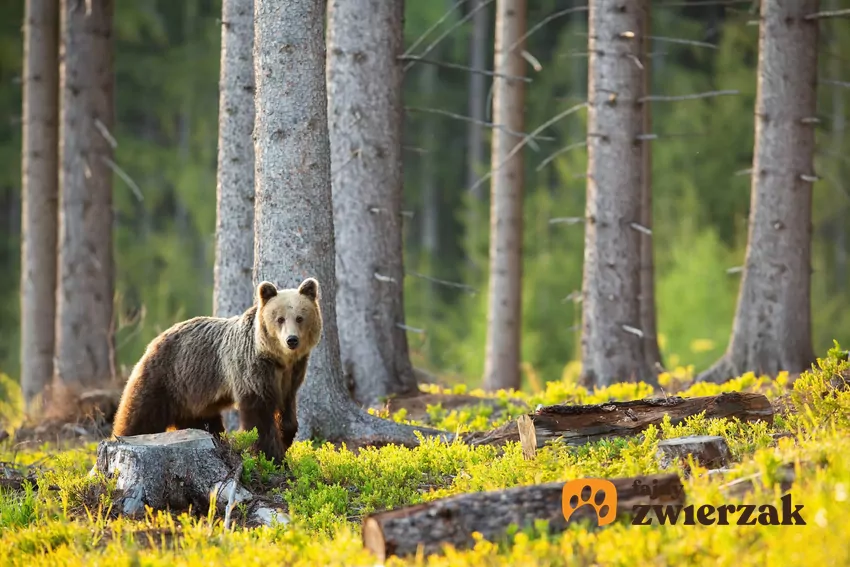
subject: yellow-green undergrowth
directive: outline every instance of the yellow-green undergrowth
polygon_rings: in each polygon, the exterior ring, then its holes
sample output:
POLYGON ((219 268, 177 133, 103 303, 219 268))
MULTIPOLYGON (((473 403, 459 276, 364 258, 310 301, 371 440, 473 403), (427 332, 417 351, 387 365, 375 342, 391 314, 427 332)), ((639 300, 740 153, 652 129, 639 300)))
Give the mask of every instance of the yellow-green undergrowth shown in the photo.
MULTIPOLYGON (((115 518, 103 479, 85 477, 94 460, 94 444, 61 452, 46 446, 14 452, 11 446, 0 446, 0 461, 15 461, 19 466, 38 464, 50 470, 39 475, 39 485, 54 485, 56 490, 27 490, 0 494, 0 563, 12 565, 252 565, 375 565, 374 558, 362 549, 359 533, 360 518, 371 511, 431 500, 454 494, 590 476, 613 477, 661 472, 653 454, 660 439, 690 434, 724 435, 735 457, 734 472, 721 479, 702 475, 697 466, 684 481, 689 503, 719 505, 739 502, 780 505, 778 469, 783 464, 796 466, 797 478, 790 492, 795 504, 803 504, 804 526, 747 526, 631 525, 621 521, 594 531, 576 524, 563 534, 548 535, 542 530, 527 529, 498 542, 479 541, 474 549, 430 557, 392 558, 386 565, 689 565, 771 566, 809 564, 850 565, 850 500, 850 391, 836 387, 836 377, 850 368, 836 349, 787 389, 786 376, 775 380, 747 375, 724 385, 694 385, 679 395, 710 395, 724 391, 759 390, 772 399, 784 396, 793 412, 777 417, 773 426, 707 419, 699 415, 676 427, 666 422, 635 438, 607 440, 576 448, 557 443, 540 449, 534 461, 524 460, 518 444, 510 444, 501 452, 490 446, 471 447, 458 442, 448 444, 427 440, 415 449, 392 447, 362 449, 358 454, 326 444, 296 443, 286 457, 294 479, 279 490, 289 506, 293 524, 270 528, 223 530, 221 518, 204 513, 198 517, 150 512, 144 521, 115 518), (761 472, 756 492, 736 501, 722 495, 720 484, 761 472), (772 433, 787 431, 793 436, 774 440, 772 433)), ((537 394, 500 393, 502 415, 492 420, 493 407, 447 412, 435 406, 429 413, 431 425, 451 430, 487 429, 523 411, 506 400, 512 396, 533 406, 560 402, 587 403, 644 397, 651 392, 646 385, 624 384, 589 392, 566 380, 549 384, 537 394)), ((246 456, 246 464, 268 474, 268 465, 246 456)), ((404 422, 404 414, 390 417, 404 422)))

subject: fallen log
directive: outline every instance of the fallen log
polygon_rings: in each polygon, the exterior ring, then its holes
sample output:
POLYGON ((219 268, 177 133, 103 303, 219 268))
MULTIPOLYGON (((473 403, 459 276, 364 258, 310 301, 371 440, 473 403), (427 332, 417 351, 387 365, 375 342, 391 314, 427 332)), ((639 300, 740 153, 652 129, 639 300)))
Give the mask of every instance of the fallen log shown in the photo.
MULTIPOLYGON (((563 404, 541 407, 529 415, 534 425, 538 447, 542 447, 545 443, 559 438, 572 445, 592 442, 605 438, 636 435, 651 425, 659 425, 668 414, 673 425, 684 422, 685 418, 704 412, 706 418, 736 418, 742 421, 764 420, 769 424, 773 422, 774 409, 768 399, 763 394, 734 392, 711 396, 689 398, 675 397, 636 400, 588 405, 569 405, 563 404)), ((517 424, 514 420, 498 428, 485 432, 473 432, 464 437, 465 442, 472 445, 503 445, 509 441, 516 442, 520 440, 517 424)))
MULTIPOLYGON (((573 498, 575 505, 565 504, 563 498, 565 482, 553 482, 544 484, 524 486, 498 491, 468 493, 398 509, 374 513, 364 518, 362 526, 363 545, 382 563, 391 555, 402 556, 415 554, 420 546, 425 554, 439 553, 447 543, 458 549, 468 548, 474 545, 473 531, 492 541, 505 535, 511 525, 523 529, 533 526, 537 520, 547 520, 550 535, 564 531, 569 523, 596 518, 598 513, 591 503, 599 504, 601 517, 608 513, 601 510, 613 495, 604 495, 606 500, 596 499, 597 491, 582 489, 583 483, 577 486, 578 494, 573 498), (565 510, 572 512, 569 520, 565 519, 565 510)), ((633 506, 640 504, 684 504, 684 489, 678 476, 672 474, 610 479, 616 490, 616 519, 633 512, 633 506)))
POLYGON ((98 446, 96 463, 89 475, 101 473, 108 478, 116 477, 116 487, 120 493, 116 501, 119 512, 132 517, 143 514, 146 505, 156 510, 184 510, 191 506, 195 511, 206 513, 214 497, 218 511, 224 512, 228 519, 234 506, 239 503, 248 504, 248 524, 271 524, 275 521, 288 523, 287 516, 250 492, 239 483, 242 467, 240 457, 229 455, 224 447, 209 433, 194 428, 155 434, 120 437, 116 441, 104 440, 98 446))
POLYGON ((729 461, 732 456, 728 445, 722 436, 687 436, 663 440, 658 443, 656 454, 660 467, 665 469, 676 461, 686 461, 689 455, 693 456, 694 460, 698 462, 700 466, 711 469, 723 468, 729 461))

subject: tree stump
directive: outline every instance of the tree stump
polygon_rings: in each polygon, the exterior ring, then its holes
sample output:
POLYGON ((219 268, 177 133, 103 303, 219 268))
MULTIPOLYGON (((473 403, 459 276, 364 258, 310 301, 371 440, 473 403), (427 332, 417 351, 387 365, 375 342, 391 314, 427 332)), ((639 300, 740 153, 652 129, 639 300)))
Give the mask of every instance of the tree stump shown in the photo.
POLYGON ((686 460, 689 455, 693 455, 694 459, 702 466, 711 469, 715 469, 723 467, 729 462, 731 455, 728 445, 722 436, 687 436, 659 441, 656 455, 661 467, 666 468, 680 459, 686 460))
POLYGON ((211 499, 215 496, 217 509, 228 514, 236 503, 245 503, 249 505, 248 523, 270 525, 275 522, 288 523, 287 515, 269 506, 238 483, 242 465, 237 456, 232 456, 207 432, 195 429, 185 429, 156 434, 140 435, 102 441, 98 447, 96 464, 90 474, 100 471, 105 477, 116 477, 116 488, 122 493, 117 500, 119 511, 131 517, 144 513, 145 505, 157 510, 183 511, 190 506, 196 511, 204 513, 209 509, 211 499))
MULTIPOLYGON (((473 532, 478 532, 491 541, 504 535, 512 523, 521 529, 531 527, 536 520, 547 520, 550 534, 564 531, 570 522, 597 517, 593 503, 598 492, 591 489, 587 495, 582 493, 569 520, 565 519, 563 497, 564 482, 552 482, 544 484, 518 487, 505 490, 462 494, 434 501, 393 510, 374 513, 364 518, 362 529, 363 544, 383 563, 389 555, 403 556, 416 553, 420 545, 426 554, 439 553, 445 544, 452 544, 457 550, 474 546, 473 532)), ((640 504, 660 505, 669 504, 684 504, 685 494, 679 477, 674 473, 641 477, 609 479, 616 489, 616 518, 633 513, 633 506, 640 504)), ((608 502, 608 494, 603 502, 608 502)))

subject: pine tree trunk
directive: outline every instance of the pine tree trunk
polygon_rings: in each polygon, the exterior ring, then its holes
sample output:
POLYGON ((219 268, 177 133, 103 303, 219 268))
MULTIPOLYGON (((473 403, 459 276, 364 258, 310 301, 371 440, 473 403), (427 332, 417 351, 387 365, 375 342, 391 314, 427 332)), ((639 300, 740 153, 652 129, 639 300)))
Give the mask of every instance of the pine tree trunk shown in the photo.
POLYGON ((216 247, 214 273, 214 316, 228 317, 242 313, 253 304, 253 284, 252 280, 254 236, 253 226, 254 178, 254 160, 252 136, 254 123, 253 30, 253 0, 222 0, 222 9, 218 161, 216 247))
POLYGON ((113 300, 113 240, 112 179, 114 106, 113 93, 114 87, 112 30, 113 0, 92 0, 88 2, 62 0, 62 30, 60 80, 61 103, 60 136, 60 158, 59 251, 56 338, 56 377, 63 386, 92 386, 110 381, 114 376, 113 300))
MULTIPOLYGON (((845 201, 843 208, 845 212, 834 224, 833 234, 834 244, 833 252, 835 269, 832 289, 838 293, 843 293, 846 289, 848 273, 847 233, 846 218, 847 205, 845 201)), ((831 143, 834 151, 840 153, 844 152, 846 123, 845 112, 845 90, 840 88, 832 88, 832 138, 831 143)), ((838 18, 832 21, 833 43, 836 47, 830 60, 830 76, 839 77, 843 74, 845 62, 842 58, 834 56, 840 49, 840 39, 842 34, 846 32, 846 21, 838 18)), ((846 169, 844 159, 838 163, 839 172, 838 181, 844 186, 837 189, 845 192, 850 185, 846 184, 843 174, 846 169)), ((827 10, 839 10, 841 5, 839 0, 830 0, 827 10)))
POLYGON ((29 405, 37 394, 41 394, 52 378, 53 368, 56 305, 55 300, 57 261, 57 242, 59 77, 59 0, 27 0, 25 4, 23 91, 22 196, 21 317, 21 382, 25 403, 29 405))
MULTIPOLYGON (((657 385, 657 375, 662 364, 658 340, 654 277, 654 235, 641 232, 640 237, 641 256, 640 289, 641 329, 644 333, 643 348, 647 366, 650 372, 647 376, 648 382, 657 385)), ((640 224, 647 229, 652 229, 652 140, 644 139, 642 143, 641 218, 640 224)), ((650 0, 640 0, 646 15, 643 19, 643 27, 640 38, 642 49, 640 60, 643 67, 643 92, 647 95, 651 95, 651 67, 652 61, 649 55, 651 51, 650 24, 650 0)), ((649 135, 652 129, 652 104, 647 101, 641 107, 643 122, 642 133, 649 135)))
MULTIPOLYGON (((487 86, 485 74, 472 71, 469 75, 468 100, 469 116, 479 123, 471 122, 467 125, 466 187, 474 187, 466 214, 465 232, 469 235, 468 240, 473 243, 479 242, 481 232, 486 229, 479 206, 484 200, 483 185, 475 185, 485 163, 485 128, 479 122, 486 121, 487 86)), ((487 70, 489 13, 489 4, 485 4, 485 0, 475 0, 468 5, 470 10, 477 10, 472 17, 472 32, 469 43, 470 59, 469 64, 472 69, 482 71, 487 70)), ((477 273, 480 268, 476 263, 475 258, 471 255, 466 259, 477 273)))
POLYGON ((601 0, 590 4, 589 16, 588 159, 583 296, 582 369, 584 383, 606 386, 615 382, 648 379, 650 372, 644 355, 640 303, 641 232, 632 226, 641 222, 641 197, 643 160, 639 136, 643 131, 642 105, 638 102, 644 95, 643 72, 635 62, 643 50, 640 37, 644 18, 648 17, 644 3, 634 0, 625 3, 601 0))
MULTIPOLYGON (((437 156, 440 144, 439 125, 433 117, 427 116, 422 127, 423 147, 425 151, 420 160, 421 168, 420 176, 422 200, 421 231, 421 247, 428 257, 429 263, 433 261, 438 252, 439 244, 438 232, 439 228, 439 198, 437 182, 438 161, 437 156)), ((433 65, 425 65, 422 69, 420 79, 420 92, 426 106, 435 106, 434 99, 437 90, 438 68, 433 65)), ((434 57, 441 57, 442 51, 438 46, 434 51, 434 57)), ((431 306, 433 302, 429 299, 426 303, 431 306)), ((433 295, 429 285, 429 295, 433 295)))
POLYGON ((327 70, 329 129, 332 170, 340 172, 332 179, 336 257, 337 292, 336 304, 342 365, 354 385, 353 397, 360 403, 377 406, 382 398, 395 394, 409 394, 418 391, 410 360, 404 321, 403 287, 404 277, 402 237, 402 63, 399 58, 403 51, 403 0, 333 0, 328 3, 327 70))
POLYGON ((761 12, 754 162, 753 166, 748 247, 730 344, 724 357, 697 377, 698 381, 722 382, 746 372, 774 375, 783 370, 793 373, 805 371, 815 359, 811 336, 810 302, 813 158, 815 143, 813 119, 816 115, 818 21, 803 18, 819 9, 819 0, 762 0, 761 12))
MULTIPOLYGON (((472 32, 469 45, 470 51, 470 68, 477 70, 486 70, 486 66, 489 12, 488 6, 483 6, 472 16, 472 32)), ((471 121, 467 127, 467 186, 471 187, 475 184, 480 174, 479 170, 484 164, 484 127, 471 121)), ((469 76, 468 107, 470 117, 478 122, 486 120, 486 101, 487 97, 486 78, 483 73, 471 72, 469 76)), ((473 197, 477 202, 482 199, 482 186, 478 186, 473 191, 473 197)), ((485 0, 474 0, 470 5, 470 10, 474 10, 483 4, 485 0)))
MULTIPOLYGON (((502 129, 494 129, 491 156, 493 173, 491 185, 490 260, 487 339, 484 378, 484 388, 489 391, 520 388, 522 273, 523 206, 524 161, 522 151, 504 161, 520 139, 502 129)), ((496 0, 496 13, 494 67, 495 72, 513 76, 525 76, 525 61, 521 54, 525 40, 510 52, 506 51, 526 32, 526 0, 496 0)), ((522 132, 524 127, 525 83, 519 80, 495 77, 493 92, 493 122, 515 132, 522 132)))
POLYGON ((324 328, 321 341, 311 355, 305 382, 298 392, 298 439, 320 438, 330 441, 355 438, 374 442, 391 441, 408 444, 418 444, 412 428, 375 417, 360 409, 348 395, 341 370, 336 308, 335 240, 331 184, 330 153, 325 75, 324 4, 307 0, 256 0, 255 7, 254 77, 256 82, 255 163, 255 234, 254 279, 270 281, 281 287, 295 287, 306 277, 316 277, 320 284, 324 328))

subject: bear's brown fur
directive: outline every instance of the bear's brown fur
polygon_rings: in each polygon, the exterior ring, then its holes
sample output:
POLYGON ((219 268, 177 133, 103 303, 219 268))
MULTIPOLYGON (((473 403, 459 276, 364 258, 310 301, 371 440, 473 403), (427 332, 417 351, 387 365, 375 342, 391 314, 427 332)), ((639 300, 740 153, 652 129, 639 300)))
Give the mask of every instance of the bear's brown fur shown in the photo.
POLYGON ((309 277, 296 289, 278 289, 271 283, 262 281, 257 288, 255 304, 241 315, 228 318, 198 317, 176 324, 162 333, 151 342, 127 381, 114 421, 113 432, 117 437, 164 432, 170 427, 204 429, 215 435, 225 431, 220 411, 235 404, 238 408, 242 430, 257 428, 258 438, 255 448, 279 463, 292 443, 298 428, 296 413, 296 394, 305 377, 310 353, 319 342, 322 330, 322 318, 319 303, 319 282, 309 277))

